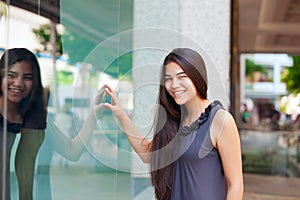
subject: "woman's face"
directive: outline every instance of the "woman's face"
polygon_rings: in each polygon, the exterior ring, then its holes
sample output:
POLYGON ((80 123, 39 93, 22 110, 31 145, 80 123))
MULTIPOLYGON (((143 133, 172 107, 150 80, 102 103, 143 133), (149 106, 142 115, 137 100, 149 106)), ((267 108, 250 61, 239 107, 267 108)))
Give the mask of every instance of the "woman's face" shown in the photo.
POLYGON ((15 63, 8 70, 7 76, 4 77, 2 81, 2 87, 3 95, 6 96, 9 102, 18 103, 24 98, 28 96, 30 93, 32 89, 33 83, 33 76, 32 67, 29 62, 23 61, 15 63), (7 84, 7 93, 5 88, 6 87, 7 84))
POLYGON ((178 64, 174 62, 171 62, 166 65, 165 83, 165 87, 168 93, 174 98, 175 102, 179 105, 183 105, 187 103, 193 99, 197 96, 197 92, 195 87, 192 81, 178 64))

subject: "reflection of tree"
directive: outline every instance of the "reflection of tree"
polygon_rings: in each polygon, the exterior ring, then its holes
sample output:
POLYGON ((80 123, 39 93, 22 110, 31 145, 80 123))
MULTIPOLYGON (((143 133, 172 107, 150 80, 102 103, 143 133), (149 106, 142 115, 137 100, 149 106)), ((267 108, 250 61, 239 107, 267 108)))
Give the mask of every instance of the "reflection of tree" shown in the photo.
MULTIPOLYGON (((96 45, 91 41, 85 38, 73 31, 64 28, 64 32, 61 34, 56 31, 56 52, 57 56, 64 54, 68 55, 68 62, 71 64, 76 64, 81 67, 86 58, 95 47, 96 45)), ((131 73, 129 73, 132 68, 132 53, 131 52, 121 55, 113 61, 110 65, 105 68, 105 73, 106 73, 115 78, 121 76, 131 79, 131 73)), ((50 39, 51 37, 51 24, 45 24, 37 28, 32 30, 41 45, 41 49, 37 49, 36 51, 40 52, 50 52, 52 48, 50 39)), ((89 68, 89 73, 93 76, 97 76, 97 72, 104 69, 97 69, 97 66, 93 66, 92 68, 89 68)), ((102 68, 106 66, 100 66, 102 68)), ((96 57, 92 59, 97 59, 96 57)))
POLYGON ((7 16, 7 12, 6 5, 4 2, 0 2, 0 21, 3 15, 5 18, 7 16))
MULTIPOLYGON (((82 62, 94 47, 95 45, 87 40, 83 38, 79 35, 73 32, 71 32, 65 29, 63 33, 61 34, 57 32, 55 33, 56 35, 56 52, 58 56, 63 54, 67 54, 69 58, 69 63, 73 64, 78 62, 82 62)), ((51 25, 49 24, 44 24, 39 27, 40 28, 34 29, 32 30, 41 45, 42 49, 37 49, 38 53, 40 51, 45 52, 49 52, 52 50, 51 41, 50 42, 51 36, 51 25)))
MULTIPOLYGON (((41 52, 39 51, 46 52, 51 52, 53 48, 51 44, 51 25, 49 24, 42 24, 44 25, 40 25, 39 28, 35 29, 32 29, 32 31, 35 35, 41 45, 41 48, 43 49, 36 49, 37 52, 41 52)), ((55 35, 56 39, 56 48, 55 46, 56 51, 56 55, 59 56, 63 54, 62 49, 61 34, 57 33, 57 30, 55 35)))
POLYGON ((267 71, 266 71, 265 67, 264 67, 261 65, 256 64, 255 62, 249 59, 246 59, 246 77, 250 79, 252 83, 254 81, 254 77, 256 72, 258 72, 264 75, 267 75, 267 71))
POLYGON ((74 76, 73 72, 65 70, 61 70, 57 71, 57 79, 58 85, 70 85, 72 84, 74 80, 74 76))
POLYGON ((53 77, 53 82, 52 86, 53 94, 53 105, 55 110, 57 110, 59 106, 58 102, 57 91, 56 66, 56 62, 57 56, 63 55, 62 54, 62 49, 61 36, 57 31, 57 24, 51 21, 50 24, 46 24, 42 25, 37 29, 32 29, 32 31, 35 35, 41 45, 42 49, 38 49, 35 51, 40 52, 40 51, 50 53, 51 57, 52 57, 53 71, 54 76, 53 77))
POLYGON ((300 93, 300 57, 298 56, 293 56, 293 66, 285 69, 285 72, 282 77, 282 81, 283 81, 286 83, 287 89, 290 93, 294 93, 295 94, 300 93))

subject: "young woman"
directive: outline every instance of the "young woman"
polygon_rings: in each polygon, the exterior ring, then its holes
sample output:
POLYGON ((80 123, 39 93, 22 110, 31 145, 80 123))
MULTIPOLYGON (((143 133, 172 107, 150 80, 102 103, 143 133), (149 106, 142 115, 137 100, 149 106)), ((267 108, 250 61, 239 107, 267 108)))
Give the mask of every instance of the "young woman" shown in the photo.
MULTIPOLYGON (((17 149, 15 160, 15 166, 19 189, 19 199, 24 199, 29 200, 33 199, 33 185, 36 156, 41 145, 44 139, 44 130, 46 127, 47 107, 48 91, 44 92, 41 81, 40 67, 34 54, 30 51, 24 48, 14 48, 5 51, 0 60, 0 78, 1 82, 0 95, 0 149, 1 153, 0 160, 0 191, 1 199, 10 199, 10 164, 11 150, 15 140, 16 134, 21 132, 21 137, 17 149), (7 72, 5 73, 5 66, 7 66, 7 72)), ((94 103, 87 119, 78 135, 72 139, 66 138, 64 134, 52 123, 49 124, 53 131, 51 135, 54 141, 61 145, 59 150, 71 159, 77 159, 83 151, 84 147, 81 142, 82 140, 87 141, 89 138, 96 122, 96 112, 104 105, 100 103, 94 103)), ((95 102, 97 102, 104 90, 104 88, 97 93, 95 102)))
POLYGON ((129 141, 133 148, 144 162, 150 162, 151 170, 151 178, 154 186, 156 198, 159 200, 205 199, 216 200, 241 200, 243 193, 243 181, 242 172, 241 151, 239 135, 235 122, 231 114, 223 108, 219 101, 210 102, 207 97, 207 76, 205 63, 201 56, 194 50, 186 48, 177 48, 167 55, 165 59, 162 67, 158 101, 160 105, 156 115, 154 127, 154 137, 152 141, 149 141, 140 134, 126 113, 125 113, 117 96, 113 89, 107 85, 106 92, 112 99, 112 104, 105 103, 105 107, 111 110, 119 121, 129 141))
POLYGON ((20 199, 32 199, 33 174, 36 154, 44 138, 43 130, 46 126, 45 120, 46 114, 46 108, 43 99, 43 90, 40 75, 40 69, 36 58, 34 54, 25 48, 16 48, 5 51, 0 60, 0 77, 1 83, 0 96, 1 132, 0 130, 1 140, 1 160, 0 164, 1 172, 1 186, 0 191, 3 199, 10 199, 10 160, 11 150, 17 133, 22 132, 20 142, 17 149, 16 158, 16 172, 19 184, 20 195, 20 199), (34 116, 35 111, 36 112, 40 113, 39 118, 34 116), (36 130, 34 133, 27 131, 32 128, 36 130), (25 181, 26 177, 32 177, 29 182, 25 181), (5 66, 8 66, 6 74, 5 66), (27 121, 24 119, 28 119, 32 119, 27 121))

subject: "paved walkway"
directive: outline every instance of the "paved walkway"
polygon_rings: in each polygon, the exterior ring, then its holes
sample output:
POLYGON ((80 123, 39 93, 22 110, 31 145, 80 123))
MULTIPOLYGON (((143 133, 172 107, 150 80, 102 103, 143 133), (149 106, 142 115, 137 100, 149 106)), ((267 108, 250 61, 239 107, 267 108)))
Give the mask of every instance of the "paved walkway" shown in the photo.
POLYGON ((244 186, 245 184, 244 200, 296 200, 300 200, 300 164, 297 160, 297 142, 295 139, 295 133, 289 132, 277 132, 275 133, 271 132, 249 131, 251 130, 241 132, 242 148, 245 159, 250 155, 250 160, 244 160, 244 164, 250 162, 252 167, 255 162, 261 164, 260 171, 269 172, 274 175, 264 175, 248 173, 244 173, 244 186), (275 174, 285 175, 287 176, 276 176, 275 174), (251 156, 256 159, 252 160, 251 161, 251 156))
POLYGON ((300 178, 291 177, 271 176, 266 175, 248 174, 244 174, 244 181, 245 189, 244 187, 245 194, 243 200, 300 200, 300 178))
MULTIPOLYGON (((300 200, 300 178, 290 178, 286 177, 272 176, 252 174, 244 174, 245 187, 244 193, 243 200, 300 200)), ((153 190, 150 186, 134 198, 134 200, 154 200, 153 195, 153 190)))
MULTIPOLYGON (((48 186, 41 180, 48 177, 44 175, 39 175, 36 184, 35 199, 52 200, 58 200, 62 199, 67 200, 78 200, 87 199, 91 200, 95 199, 116 200, 154 200, 152 187, 147 187, 133 198, 131 196, 131 178, 130 174, 100 173, 96 173, 93 171, 82 171, 79 173, 71 168, 67 168, 65 169, 52 171, 51 180, 51 186, 48 186), (42 196, 37 195, 39 192, 42 196), (52 195, 49 196, 50 192, 52 195)), ((300 200, 300 178, 251 174, 244 174, 244 195, 243 200, 300 200)), ((17 200, 17 188, 12 186, 13 195, 12 200, 17 200)))
MULTIPOLYGON (((95 161, 86 156, 90 154, 84 154, 80 160, 67 168, 52 166, 50 171, 51 175, 40 173, 36 176, 35 187, 35 196, 34 200, 83 200, 81 199, 96 200, 102 199, 109 200, 153 200, 153 187, 140 187, 142 192, 136 194, 134 188, 141 185, 133 185, 132 174, 122 173, 116 173, 106 172, 95 167, 95 161), (84 166, 83 168, 77 167, 84 166)), ((244 173, 244 195, 243 200, 300 200, 300 176, 296 177, 298 173, 295 173, 295 177, 275 176, 244 173)), ((248 132, 242 136, 243 142, 243 150, 255 154, 259 153, 262 149, 267 149, 275 143, 281 145, 280 148, 287 152, 288 148, 281 144, 277 137, 274 137, 274 134, 264 134, 248 132)), ((279 167, 287 168, 291 166, 291 162, 287 165, 287 157, 277 153, 279 155, 275 162, 281 164, 281 160, 284 165, 279 167)), ((12 200, 17 200, 17 185, 15 175, 12 178, 12 200)), ((294 161, 295 168, 300 169, 299 162, 294 161)), ((289 158, 295 158, 293 153, 289 158)))
MULTIPOLYGON (((300 200, 300 178, 294 178, 278 177, 261 175, 251 174, 244 174, 245 188, 243 200, 300 200)), ((142 192, 132 200, 154 200, 153 195, 153 190, 150 186, 142 192)))

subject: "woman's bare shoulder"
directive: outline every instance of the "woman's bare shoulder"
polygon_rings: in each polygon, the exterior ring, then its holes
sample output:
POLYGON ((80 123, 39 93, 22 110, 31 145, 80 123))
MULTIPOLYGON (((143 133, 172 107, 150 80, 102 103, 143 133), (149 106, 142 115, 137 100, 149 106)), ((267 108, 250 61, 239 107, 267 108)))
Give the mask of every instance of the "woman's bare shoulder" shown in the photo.
POLYGON ((235 126, 235 121, 231 113, 228 111, 224 109, 219 109, 216 113, 212 122, 210 130, 211 134, 211 139, 215 147, 218 138, 225 132, 235 129, 236 125, 235 126))

